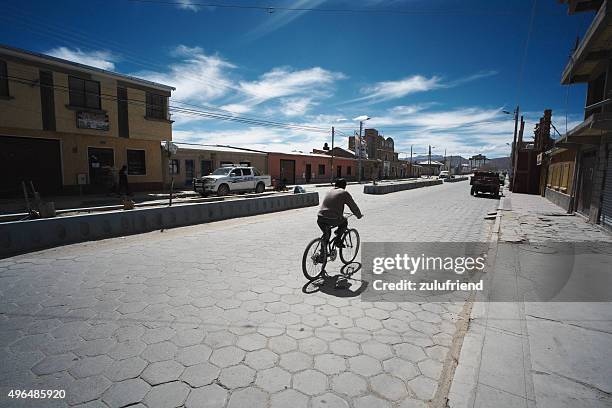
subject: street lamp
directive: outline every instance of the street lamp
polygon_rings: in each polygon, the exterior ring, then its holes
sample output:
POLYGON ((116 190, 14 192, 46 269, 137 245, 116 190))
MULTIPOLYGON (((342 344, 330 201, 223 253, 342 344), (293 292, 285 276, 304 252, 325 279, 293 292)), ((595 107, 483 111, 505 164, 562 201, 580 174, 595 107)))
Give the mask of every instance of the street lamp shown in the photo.
POLYGON ((368 116, 366 115, 362 115, 352 119, 358 121, 359 121, 360 126, 359 131, 359 145, 355 147, 358 153, 358 182, 361 183, 362 179, 362 140, 363 122, 368 121, 366 120, 372 119, 368 116))

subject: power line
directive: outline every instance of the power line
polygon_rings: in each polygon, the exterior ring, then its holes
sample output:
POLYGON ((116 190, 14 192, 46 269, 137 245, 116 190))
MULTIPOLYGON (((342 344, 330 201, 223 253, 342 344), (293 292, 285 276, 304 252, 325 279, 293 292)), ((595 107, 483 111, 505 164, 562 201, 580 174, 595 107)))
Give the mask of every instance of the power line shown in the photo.
MULTIPOLYGON (((230 121, 257 126, 282 128, 322 133, 329 133, 329 129, 310 125, 302 125, 283 122, 271 121, 263 119, 243 117, 236 115, 229 115, 202 110, 191 109, 169 105, 168 107, 170 111, 190 116, 195 116, 226 121, 230 121)), ((11 81, 31 86, 51 88, 62 92, 69 93, 70 91, 68 86, 41 84, 40 82, 26 78, 16 77, 8 75, 6 76, 0 76, 0 79, 7 79, 11 81)), ((98 93, 84 91, 84 93, 97 96, 101 99, 124 102, 135 105, 147 107, 146 101, 142 100, 125 98, 125 99, 110 94, 98 93)))
MULTIPOLYGON (((273 13, 277 11, 312 12, 333 13, 345 13, 382 14, 419 15, 455 15, 459 14, 470 15, 513 15, 520 14, 519 12, 509 11, 479 10, 417 10, 395 9, 369 8, 363 8, 359 9, 353 8, 329 8, 307 7, 293 7, 269 5, 228 4, 226 3, 210 3, 190 1, 188 5, 193 6, 243 10, 258 10, 273 13)), ((176 6, 183 6, 186 4, 180 1, 162 0, 127 0, 132 2, 176 6)))

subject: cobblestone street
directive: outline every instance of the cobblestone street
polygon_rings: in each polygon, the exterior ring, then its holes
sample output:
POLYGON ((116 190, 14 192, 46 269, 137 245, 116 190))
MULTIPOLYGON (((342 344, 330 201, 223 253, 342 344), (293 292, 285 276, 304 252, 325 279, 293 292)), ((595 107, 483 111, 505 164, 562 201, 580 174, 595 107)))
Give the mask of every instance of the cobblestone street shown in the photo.
MULTIPOLYGON (((10 389, 66 389, 66 399, 22 402, 22 406, 153 407, 342 407, 365 408, 388 407, 424 407, 434 397, 463 303, 367 303, 356 297, 338 297, 331 293, 305 294, 302 289, 306 282, 301 271, 301 257, 306 244, 320 233, 316 224, 316 207, 302 209, 57 248, 0 261, 0 322, 1 406, 21 406, 6 396, 10 389)), ((471 197, 467 181, 378 196, 362 195, 362 186, 348 186, 366 217, 349 223, 358 229, 363 241, 487 241, 492 222, 483 218, 498 207, 499 200, 471 197)), ((337 260, 328 271, 333 274, 340 266, 337 260)))

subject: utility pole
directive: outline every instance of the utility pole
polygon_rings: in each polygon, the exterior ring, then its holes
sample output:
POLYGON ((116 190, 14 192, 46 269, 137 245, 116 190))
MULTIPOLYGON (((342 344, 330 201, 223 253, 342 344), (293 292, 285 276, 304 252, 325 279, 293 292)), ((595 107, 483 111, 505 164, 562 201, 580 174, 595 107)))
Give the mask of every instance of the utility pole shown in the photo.
MULTIPOLYGON (((514 166, 515 158, 516 154, 515 151, 517 148, 517 135, 518 121, 519 109, 519 105, 517 105, 514 112, 514 129, 513 142, 511 154, 511 168, 512 172, 511 176, 513 180, 514 177, 514 166)), ((512 187, 514 183, 512 182, 512 187)))
POLYGON ((447 167, 448 167, 447 164, 447 158, 446 154, 447 152, 445 148, 444 157, 444 166, 447 167))
POLYGON ((362 181, 362 139, 363 121, 360 121, 359 137, 358 152, 358 182, 361 183, 362 181))
MULTIPOLYGON (((433 176, 433 172, 431 166, 431 145, 429 145, 428 156, 428 173, 431 172, 433 176)), ((430 176, 429 173, 428 176, 430 176)))
POLYGON ((331 132, 331 181, 333 184, 334 178, 334 143, 335 129, 332 125, 331 132))
POLYGON ((520 129, 518 133, 517 143, 515 146, 515 151, 513 165, 513 167, 512 191, 516 190, 515 189, 516 183, 516 174, 518 162, 519 150, 518 150, 521 145, 522 145, 524 128, 525 123, 522 115, 521 114, 520 123, 520 129))
POLYGON ((413 173, 413 145, 411 145, 410 156, 410 173, 409 177, 412 177, 413 173))

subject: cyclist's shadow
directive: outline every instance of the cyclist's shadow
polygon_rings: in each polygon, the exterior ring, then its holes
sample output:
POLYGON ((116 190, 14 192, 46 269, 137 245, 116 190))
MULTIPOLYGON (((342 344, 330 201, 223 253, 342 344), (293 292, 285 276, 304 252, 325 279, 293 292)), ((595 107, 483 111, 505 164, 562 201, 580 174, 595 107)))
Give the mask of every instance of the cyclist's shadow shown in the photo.
POLYGON ((352 278, 362 267, 361 262, 352 262, 342 266, 339 274, 331 276, 326 273, 314 280, 306 283, 302 288, 302 293, 309 294, 320 292, 333 296, 340 297, 354 297, 358 296, 367 289, 368 281, 352 278), (359 285, 354 289, 355 284, 359 285))

